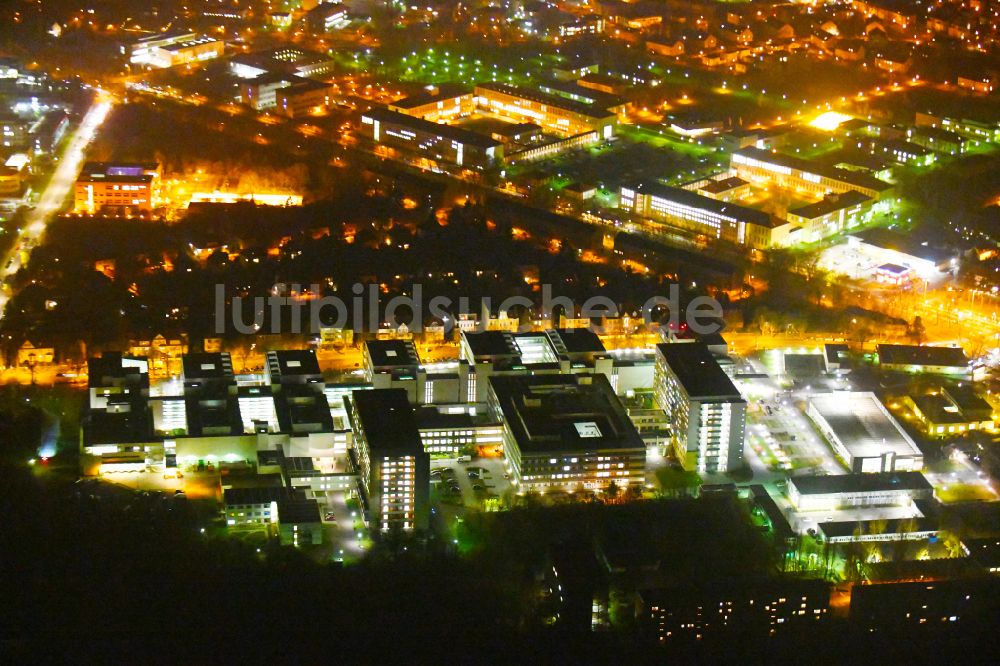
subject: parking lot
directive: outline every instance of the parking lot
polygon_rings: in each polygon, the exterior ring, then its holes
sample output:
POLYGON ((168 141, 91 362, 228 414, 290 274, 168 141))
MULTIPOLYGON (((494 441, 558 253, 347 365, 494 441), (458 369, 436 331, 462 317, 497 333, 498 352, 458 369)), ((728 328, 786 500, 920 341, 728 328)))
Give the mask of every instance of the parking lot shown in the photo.
MULTIPOLYGON (((824 393, 830 390, 830 381, 840 381, 822 379, 818 381, 821 386, 808 385, 789 390, 781 388, 773 377, 758 377, 738 380, 738 385, 748 400, 747 419, 747 453, 752 465, 754 457, 769 471, 800 472, 818 474, 843 474, 847 471, 835 457, 826 442, 821 439, 806 416, 797 405, 805 403, 815 387, 824 393)), ((754 367, 763 375, 763 368, 755 363, 754 367)))
POLYGON ((431 482, 442 505, 458 509, 470 508, 489 509, 492 502, 500 502, 508 495, 512 488, 502 458, 475 458, 470 461, 460 461, 456 457, 431 460, 431 482))

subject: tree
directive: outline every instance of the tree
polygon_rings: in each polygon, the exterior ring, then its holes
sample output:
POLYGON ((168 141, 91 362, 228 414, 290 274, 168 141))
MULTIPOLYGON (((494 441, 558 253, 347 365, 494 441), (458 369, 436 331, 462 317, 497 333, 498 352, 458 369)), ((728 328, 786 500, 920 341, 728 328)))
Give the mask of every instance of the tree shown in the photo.
POLYGON ((921 316, 917 315, 913 320, 913 321, 908 329, 908 337, 917 345, 921 345, 926 338, 926 331, 921 316))

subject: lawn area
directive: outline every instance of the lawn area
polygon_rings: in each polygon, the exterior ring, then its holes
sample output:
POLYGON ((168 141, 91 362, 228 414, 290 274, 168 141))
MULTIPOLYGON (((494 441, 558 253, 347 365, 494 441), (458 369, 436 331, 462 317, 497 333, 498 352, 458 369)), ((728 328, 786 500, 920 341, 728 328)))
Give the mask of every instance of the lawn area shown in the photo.
POLYGON ((660 131, 636 125, 623 125, 618 128, 618 134, 637 142, 644 142, 657 148, 667 147, 692 157, 701 157, 717 152, 714 147, 684 140, 668 133, 668 129, 660 131))
POLYGON ((664 490, 669 490, 691 488, 699 487, 702 482, 700 476, 695 472, 669 467, 665 467, 657 470, 656 474, 657 478, 664 490))
POLYGON ((935 488, 935 492, 940 501, 947 503, 970 501, 993 501, 998 499, 997 495, 992 490, 985 486, 977 484, 950 483, 946 486, 939 486, 935 488))
POLYGON ((803 159, 816 159, 841 148, 842 144, 838 138, 821 132, 803 129, 793 132, 786 140, 780 151, 803 159))
POLYGON ((615 189, 621 184, 634 185, 639 182, 674 176, 687 180, 693 179, 700 169, 716 168, 708 158, 703 162, 687 153, 664 148, 656 148, 646 143, 623 140, 616 143, 614 149, 595 155, 588 151, 573 151, 546 162, 546 170, 561 179, 592 184, 615 189))

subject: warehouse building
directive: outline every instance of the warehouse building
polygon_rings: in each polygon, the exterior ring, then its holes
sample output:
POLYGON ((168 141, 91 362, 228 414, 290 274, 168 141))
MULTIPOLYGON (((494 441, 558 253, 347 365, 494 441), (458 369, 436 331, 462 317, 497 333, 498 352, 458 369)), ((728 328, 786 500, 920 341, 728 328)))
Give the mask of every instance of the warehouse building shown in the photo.
POLYGON ((852 473, 866 473, 920 470, 923 465, 923 454, 910 437, 895 420, 872 392, 837 392, 828 394, 813 395, 809 400, 807 413, 833 448, 835 452, 846 464, 852 473))
POLYGON ((971 373, 971 361, 960 347, 943 347, 891 344, 879 344, 876 349, 880 366, 885 369, 907 372, 921 372, 965 376, 971 373))
POLYGON ((874 507, 909 507, 914 501, 933 499, 933 488, 921 472, 884 472, 869 474, 854 473, 845 475, 802 476, 792 477, 788 483, 788 497, 793 507, 799 511, 825 511, 874 507))

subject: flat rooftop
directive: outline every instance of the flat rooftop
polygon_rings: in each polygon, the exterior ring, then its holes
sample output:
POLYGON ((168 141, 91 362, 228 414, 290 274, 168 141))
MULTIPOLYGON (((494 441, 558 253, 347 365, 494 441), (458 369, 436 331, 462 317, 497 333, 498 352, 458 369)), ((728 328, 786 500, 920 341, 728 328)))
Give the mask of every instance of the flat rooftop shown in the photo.
POLYGON ((278 418, 279 426, 283 432, 329 432, 333 430, 333 422, 327 399, 324 394, 314 389, 313 385, 293 384, 284 387, 275 400, 275 410, 278 418))
POLYGON ((370 449, 374 453, 381 451, 416 455, 424 452, 414 411, 408 400, 408 395, 405 389, 374 389, 353 392, 350 399, 354 406, 354 413, 370 449))
POLYGON ((963 349, 956 347, 942 347, 892 344, 878 344, 877 353, 881 364, 892 364, 934 366, 961 368, 968 368, 970 361, 963 349))
POLYGON ((141 175, 149 171, 157 171, 161 165, 155 162, 94 162, 90 161, 85 163, 81 169, 81 173, 87 173, 94 174, 101 173, 114 176, 123 175, 141 175))
POLYGON ((443 84, 420 92, 391 103, 389 106, 401 109, 410 109, 415 108, 439 101, 447 100, 466 95, 471 95, 472 91, 470 87, 457 84, 443 84))
POLYGON ((558 353, 580 354, 597 353, 604 353, 606 349, 598 336, 588 328, 565 328, 561 329, 549 329, 546 334, 558 353))
POLYGON ((623 105, 625 101, 617 95, 603 92, 579 85, 575 82, 569 81, 552 80, 538 86, 547 94, 554 94, 560 97, 567 95, 581 98, 583 102, 603 109, 607 109, 623 105))
POLYGON ((118 384, 125 384, 141 388, 149 388, 148 365, 148 358, 126 356, 119 352, 103 352, 100 357, 92 357, 88 359, 88 388, 106 388, 118 384))
POLYGON ((961 384, 957 386, 949 386, 943 389, 943 394, 947 396, 958 408, 964 412, 978 412, 986 414, 992 414, 993 409, 989 402, 984 399, 975 389, 971 384, 961 384))
POLYGON ((185 380, 200 379, 219 379, 230 378, 234 376, 230 354, 226 353, 192 353, 184 354, 182 358, 182 373, 185 380))
POLYGON ((897 151, 908 154, 920 156, 927 156, 933 152, 929 149, 902 139, 877 139, 873 141, 873 145, 887 149, 891 151, 897 151))
POLYGON ((238 435, 244 432, 238 397, 229 395, 228 387, 220 385, 210 385, 203 389, 202 395, 184 397, 187 434, 194 437, 213 435, 238 435))
POLYGON ((495 396, 505 423, 510 428, 520 450, 526 453, 588 451, 607 449, 645 451, 645 445, 607 379, 604 375, 560 375, 546 375, 494 376, 489 379, 492 392, 495 396))
POLYGON ((928 126, 917 126, 912 129, 913 134, 931 139, 933 141, 938 141, 957 144, 961 145, 970 141, 966 137, 951 131, 940 128, 928 126))
POLYGON ((497 425, 495 418, 485 409, 479 409, 470 413, 469 405, 424 405, 415 410, 418 426, 421 430, 474 428, 486 425, 497 425))
POLYGON ((292 500, 300 496, 295 490, 278 486, 233 488, 224 490, 223 498, 226 505, 263 504, 292 500))
POLYGON ((912 397, 913 402, 924 416, 930 421, 936 424, 957 424, 969 421, 947 398, 939 394, 912 397))
POLYGON ((314 499, 288 499, 277 502, 278 516, 279 523, 303 524, 306 523, 321 523, 318 501, 314 499))
POLYGON ((827 158, 827 162, 833 164, 835 168, 846 170, 861 170, 869 172, 883 171, 891 167, 891 164, 885 160, 869 153, 862 152, 856 149, 842 149, 833 153, 827 158))
POLYGON ((873 227, 853 232, 851 235, 871 245, 882 248, 895 250, 921 260, 932 262, 939 266, 950 260, 955 259, 959 256, 959 249, 943 244, 931 225, 926 225, 905 233, 884 227, 873 227))
POLYGON ((276 376, 287 376, 320 375, 321 372, 315 352, 311 350, 273 350, 267 352, 268 369, 272 379, 276 376))
POLYGON ((141 37, 135 41, 136 44, 143 44, 147 42, 154 42, 185 39, 184 40, 192 39, 197 37, 197 32, 179 29, 163 32, 157 32, 141 37))
POLYGON ((771 524, 772 529, 779 538, 786 539, 794 537, 795 533, 786 517, 763 485, 759 484, 752 484, 750 488, 753 501, 767 516, 771 524))
POLYGON ((331 87, 329 83, 312 79, 308 79, 297 77, 295 78, 299 80, 292 81, 291 85, 279 90, 278 94, 286 96, 293 95, 304 94, 319 90, 325 90, 331 87))
POLYGON ((485 358, 501 356, 506 357, 515 357, 521 354, 514 341, 513 335, 504 331, 481 331, 479 332, 462 332, 462 336, 477 359, 481 357, 485 358))
POLYGON ((91 410, 82 420, 81 424, 85 446, 92 446, 102 444, 113 444, 150 442, 158 439, 153 435, 152 426, 152 419, 144 401, 131 401, 131 410, 124 412, 114 412, 110 413, 102 410, 91 410))
POLYGON ((419 365, 420 361, 415 347, 411 341, 405 340, 370 340, 365 342, 373 368, 407 367, 419 365))
POLYGON ((791 210, 787 213, 809 220, 816 219, 832 213, 871 201, 871 197, 854 190, 841 193, 829 195, 820 201, 791 210))
POLYGON ((740 393, 703 342, 679 342, 677 343, 662 343, 657 345, 657 351, 681 383, 690 398, 727 399, 743 399, 740 393))
POLYGON ((748 181, 735 176, 716 180, 712 180, 698 188, 699 191, 707 192, 711 194, 719 194, 748 184, 748 181))
POLYGON ((837 363, 841 361, 843 356, 849 353, 849 347, 847 344, 835 343, 828 343, 824 345, 824 353, 828 363, 837 363))
POLYGON ((898 456, 923 456, 920 450, 898 423, 885 409, 873 392, 837 392, 826 394, 813 395, 809 400, 810 407, 815 410, 851 455, 855 458, 877 457, 890 452, 898 456))
POLYGON ((921 472, 883 472, 879 473, 858 473, 839 475, 807 476, 792 477, 788 482, 802 495, 814 495, 881 492, 896 491, 919 491, 930 492, 934 489, 921 472))
POLYGON ((215 43, 221 41, 213 37, 202 35, 191 39, 176 43, 166 45, 160 48, 169 51, 179 51, 188 48, 211 43, 215 43))
POLYGON ((569 99, 535 90, 494 81, 477 84, 476 90, 484 90, 508 95, 570 112, 596 120, 603 120, 616 115, 601 106, 577 102, 569 99))

